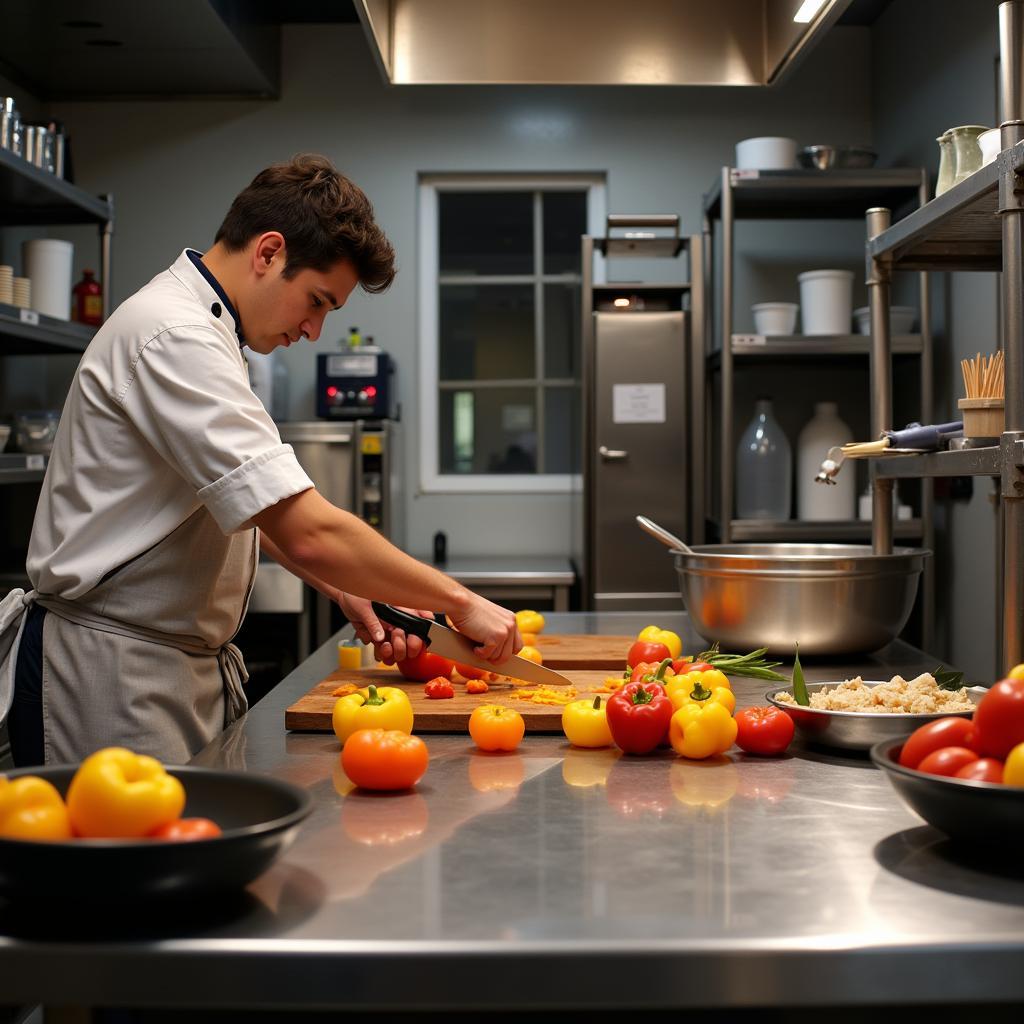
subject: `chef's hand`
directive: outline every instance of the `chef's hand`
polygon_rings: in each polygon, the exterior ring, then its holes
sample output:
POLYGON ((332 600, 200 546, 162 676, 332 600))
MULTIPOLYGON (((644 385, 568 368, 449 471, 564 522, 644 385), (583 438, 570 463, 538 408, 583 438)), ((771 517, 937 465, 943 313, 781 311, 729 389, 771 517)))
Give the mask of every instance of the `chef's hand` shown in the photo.
MULTIPOLYGON (((353 626, 358 639, 364 643, 373 645, 375 659, 388 665, 418 656, 424 648, 423 641, 415 635, 408 635, 399 628, 383 622, 375 615, 370 600, 340 591, 337 603, 353 626)), ((432 620, 434 615, 431 611, 402 607, 402 611, 432 620)))
POLYGON ((477 641, 477 645, 474 649, 477 654, 489 661, 499 663, 516 654, 523 646, 522 638, 517 627, 515 616, 512 612, 471 592, 468 608, 450 615, 453 626, 461 632, 477 641))

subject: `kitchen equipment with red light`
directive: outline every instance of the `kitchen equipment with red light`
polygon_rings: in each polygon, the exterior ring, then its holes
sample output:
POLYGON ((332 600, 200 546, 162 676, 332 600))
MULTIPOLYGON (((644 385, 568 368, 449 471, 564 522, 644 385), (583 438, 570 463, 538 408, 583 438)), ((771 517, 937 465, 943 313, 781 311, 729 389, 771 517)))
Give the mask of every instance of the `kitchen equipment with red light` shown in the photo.
POLYGON ((389 355, 376 346, 361 346, 344 352, 322 353, 317 356, 317 416, 324 419, 386 419, 392 417, 392 379, 394 368, 389 355))

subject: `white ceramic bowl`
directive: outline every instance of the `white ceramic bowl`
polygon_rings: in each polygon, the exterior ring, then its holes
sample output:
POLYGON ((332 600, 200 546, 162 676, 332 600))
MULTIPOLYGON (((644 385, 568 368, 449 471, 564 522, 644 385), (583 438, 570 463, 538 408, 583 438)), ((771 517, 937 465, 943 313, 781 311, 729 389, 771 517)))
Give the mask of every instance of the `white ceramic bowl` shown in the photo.
POLYGON ((797 151, 798 147, 796 140, 784 137, 756 137, 743 140, 736 144, 736 169, 756 169, 765 170, 792 169, 798 167, 797 151))
MULTIPOLYGON (((917 314, 916 309, 912 307, 892 306, 890 310, 890 330, 892 335, 908 334, 912 331, 917 314)), ((870 307, 864 306, 853 311, 857 334, 870 335, 870 307)))
POLYGON ((1001 128, 994 128, 981 133, 978 140, 982 153, 982 166, 987 165, 993 161, 1001 150, 1001 128))
POLYGON ((781 335, 791 335, 795 333, 796 323, 799 307, 797 303, 779 302, 766 302, 752 305, 752 309, 755 326, 755 332, 760 335, 770 336, 781 335))

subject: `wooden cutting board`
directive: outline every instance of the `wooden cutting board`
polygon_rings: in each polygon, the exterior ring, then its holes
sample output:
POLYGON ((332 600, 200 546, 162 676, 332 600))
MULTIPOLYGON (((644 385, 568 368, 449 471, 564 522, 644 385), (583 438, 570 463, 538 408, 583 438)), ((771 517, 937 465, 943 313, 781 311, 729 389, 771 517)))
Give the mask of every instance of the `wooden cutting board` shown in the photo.
POLYGON ((569 669, 600 670, 616 670, 620 672, 625 668, 627 653, 635 638, 626 636, 541 634, 537 638, 537 648, 541 652, 544 666, 560 672, 569 669))
MULTIPOLYGON (((455 696, 450 699, 429 699, 424 694, 424 684, 405 681, 393 667, 338 670, 319 683, 285 711, 285 727, 291 730, 332 732, 332 712, 337 699, 331 692, 345 683, 352 683, 360 687, 373 685, 401 687, 409 696, 415 716, 414 733, 465 732, 473 708, 485 703, 499 703, 517 709, 524 717, 527 732, 537 733, 552 732, 560 734, 562 707, 511 699, 508 695, 522 685, 502 682, 491 683, 489 692, 478 695, 466 694, 464 683, 454 683, 455 696)), ((603 671, 574 670, 565 673, 577 688, 579 698, 591 695, 602 685, 609 672, 603 671)))

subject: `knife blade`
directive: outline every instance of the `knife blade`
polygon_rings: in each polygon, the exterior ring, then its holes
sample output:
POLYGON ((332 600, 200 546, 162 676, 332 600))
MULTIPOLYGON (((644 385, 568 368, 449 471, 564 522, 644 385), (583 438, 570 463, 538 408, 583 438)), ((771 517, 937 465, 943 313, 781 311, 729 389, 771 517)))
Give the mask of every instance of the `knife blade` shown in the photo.
POLYGON ((477 655, 474 650, 477 642, 439 622, 406 613, 390 605, 379 602, 371 602, 373 610, 379 619, 402 629, 409 634, 417 636, 434 652, 452 660, 480 669, 543 685, 560 686, 574 686, 570 679, 559 673, 521 657, 513 656, 499 663, 489 661, 477 655))

